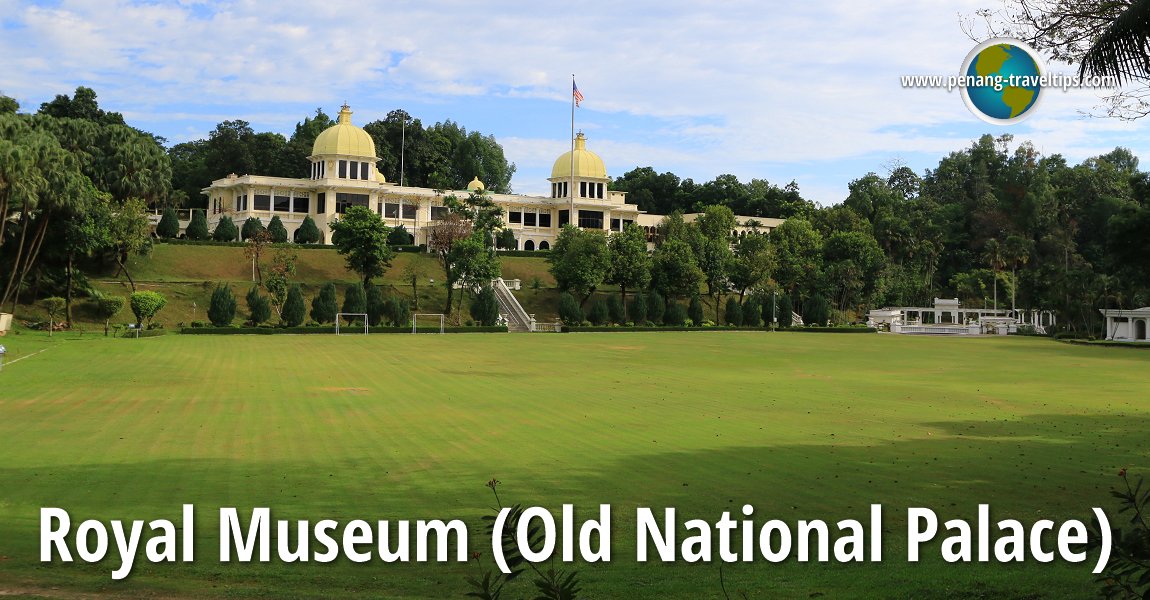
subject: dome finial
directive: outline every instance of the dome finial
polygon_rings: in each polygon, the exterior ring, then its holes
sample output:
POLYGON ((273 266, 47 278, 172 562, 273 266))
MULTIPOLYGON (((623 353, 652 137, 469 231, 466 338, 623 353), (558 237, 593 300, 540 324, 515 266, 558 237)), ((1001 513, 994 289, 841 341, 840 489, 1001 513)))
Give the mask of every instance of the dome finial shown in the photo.
POLYGON ((338 123, 343 124, 350 124, 352 112, 347 102, 345 101, 340 110, 338 117, 338 123))

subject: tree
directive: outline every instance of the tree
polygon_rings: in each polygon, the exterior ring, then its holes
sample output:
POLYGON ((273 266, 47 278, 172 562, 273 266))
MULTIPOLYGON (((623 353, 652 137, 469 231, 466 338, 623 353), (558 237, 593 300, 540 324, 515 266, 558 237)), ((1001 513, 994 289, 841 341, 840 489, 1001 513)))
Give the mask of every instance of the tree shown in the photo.
POLYGON ((399 327, 411 324, 411 308, 407 300, 402 298, 392 296, 388 301, 391 306, 390 314, 391 324, 396 327, 399 327))
POLYGON ((156 228, 156 235, 163 239, 172 239, 178 237, 179 233, 179 223, 176 211, 172 207, 168 207, 163 210, 161 219, 156 228))
POLYGON ((368 316, 368 324, 371 326, 378 326, 386 312, 386 303, 381 291, 378 286, 372 285, 365 288, 365 311, 368 316))
POLYGON ((702 326, 703 322, 705 319, 704 310, 698 294, 692 296, 687 309, 687 315, 693 322, 695 326, 702 326))
POLYGON ((761 313, 762 309, 758 296, 752 295, 744 301, 742 308, 742 325, 746 327, 759 327, 762 322, 762 317, 761 313))
POLYGON ((642 325, 646 323, 647 319, 647 303, 643 293, 636 293, 627 307, 628 311, 627 315, 629 320, 636 325, 642 325))
MULTIPOLYGON (((475 245, 466 246, 463 241, 470 238, 473 232, 472 225, 457 213, 449 213, 444 219, 428 228, 428 246, 435 253, 445 274, 444 284, 447 291, 446 303, 444 313, 450 315, 453 308, 454 285, 462 279, 466 256, 475 245)), ((413 292, 416 284, 412 283, 413 292)))
POLYGON ((220 218, 212 235, 213 240, 220 242, 231 242, 235 241, 238 235, 238 230, 231 218, 225 215, 220 218))
POLYGON ((249 316, 249 320, 253 326, 257 326, 271 319, 271 309, 269 301, 267 297, 260 294, 258 286, 252 286, 246 296, 246 301, 248 308, 249 316))
POLYGON ((251 261, 253 281, 262 284, 263 279, 262 274, 261 258, 268 243, 270 243, 271 235, 267 230, 261 228, 252 232, 250 236, 246 238, 246 243, 244 247, 244 255, 251 261))
POLYGON ((793 323, 793 309, 791 300, 789 295, 783 295, 778 298, 778 328, 789 328, 793 323))
MULTIPOLYGON (((652 256, 652 285, 668 298, 684 297, 696 294, 704 276, 696 262, 694 253, 688 243, 680 239, 667 239, 656 248, 652 256)), ((649 305, 649 312, 654 309, 649 305)))
POLYGON ((357 273, 362 277, 364 287, 372 284, 371 280, 386 273, 394 254, 387 244, 388 228, 377 214, 366 207, 353 205, 340 219, 331 222, 332 242, 338 253, 344 256, 348 269, 357 273))
POLYGON ((567 224, 561 230, 547 258, 550 273, 554 276, 558 288, 581 296, 580 305, 584 304, 590 296, 605 280, 611 269, 611 259, 605 231, 599 230, 583 229, 567 224))
POLYGON ((321 324, 334 322, 338 311, 336 292, 336 286, 332 283, 327 283, 320 290, 317 296, 313 299, 310 314, 311 318, 316 322, 321 324))
POLYGON ((234 319, 237 308, 237 302, 229 286, 221 282, 217 286, 213 292, 207 314, 210 322, 217 327, 229 327, 234 319))
POLYGON ((646 235, 635 223, 630 223, 620 232, 614 233, 609 239, 609 255, 611 264, 606 282, 620 286, 621 304, 626 307, 627 288, 640 289, 650 284, 651 274, 651 259, 647 249, 646 235))
POLYGON ((245 220, 241 230, 241 241, 246 241, 255 235, 262 233, 266 233, 266 229, 258 217, 250 217, 245 220))
POLYGON ((48 330, 51 337, 55 324, 60 321, 60 317, 64 315, 66 306, 65 299, 60 297, 49 297, 41 300, 39 305, 47 312, 49 319, 49 325, 48 330))
POLYGON ((804 322, 809 325, 820 326, 824 326, 828 324, 831 315, 830 313, 831 309, 830 304, 824 296, 816 294, 806 300, 804 310, 804 322))
POLYGON ((822 247, 822 238, 808 221, 800 219, 788 219, 773 231, 770 236, 771 243, 774 247, 778 263, 774 278, 788 295, 795 293, 805 294, 814 289, 820 275, 820 258, 822 247))
POLYGON ((983 258, 994 273, 993 292, 993 308, 997 311, 997 284, 999 276, 999 272, 1005 267, 1007 261, 1004 246, 996 239, 993 238, 986 241, 983 247, 983 258))
POLYGON ((284 246, 276 249, 273 255, 268 277, 264 278, 263 285, 268 292, 271 304, 279 317, 283 318, 283 312, 289 290, 290 278, 296 274, 296 267, 297 255, 294 251, 284 246))
POLYGON ((501 230, 496 239, 496 244, 497 248, 507 250, 516 250, 518 244, 513 229, 504 229, 501 230))
POLYGON ((204 210, 193 209, 190 222, 185 233, 187 239, 198 241, 209 239, 210 235, 208 231, 206 216, 204 210))
POLYGON ((304 298, 299 284, 292 284, 289 288, 281 313, 281 319, 284 325, 291 327, 296 327, 302 325, 306 317, 306 307, 304 298))
POLYGON ((619 296, 613 294, 608 296, 606 303, 610 321, 613 323, 623 325, 627 320, 624 305, 619 296))
POLYGON ((420 261, 416 259, 407 262, 402 271, 402 275, 403 281, 407 282, 412 288, 412 303, 415 310, 419 310, 419 305, 418 284, 420 280, 426 277, 426 273, 420 261))
MULTIPOLYGON (((345 298, 341 310, 344 313, 367 313, 366 296, 363 284, 359 283, 349 285, 345 293, 345 298)), ((357 317, 344 316, 349 325, 355 324, 361 320, 357 317)))
POLYGON ((568 292, 562 292, 559 297, 558 314, 560 319, 564 325, 571 326, 577 326, 582 324, 584 315, 578 301, 568 292))
POLYGON ((318 243, 321 237, 321 233, 310 215, 304 217, 304 219, 300 226, 296 231, 295 238, 295 243, 307 244, 318 243))
POLYGON ((122 310, 126 302, 124 298, 119 296, 99 296, 95 298, 95 305, 97 317, 105 321, 105 337, 108 333, 108 326, 111 319, 122 310))
POLYGON ((267 228, 267 231, 270 236, 270 241, 273 243, 286 243, 288 240, 288 234, 286 229, 278 215, 274 215, 271 219, 267 228))
POLYGON ((715 321, 719 321, 719 297, 726 289, 728 282, 728 276, 734 256, 731 250, 730 235, 736 225, 734 214, 729 207, 721 205, 706 206, 704 213, 698 217, 695 223, 700 235, 691 236, 692 246, 699 268, 703 272, 708 294, 712 298, 715 308, 715 321))
POLYGON ((388 234, 387 241, 388 245, 392 246, 409 245, 414 243, 414 238, 406 229, 402 224, 390 230, 388 234))
POLYGON ((682 326, 685 324, 687 317, 686 311, 682 304, 674 301, 669 302, 663 315, 663 324, 667 326, 682 326))
POLYGON ((145 321, 150 327, 152 319, 166 304, 166 298, 157 292, 147 291, 131 293, 130 302, 131 309, 137 320, 137 326, 142 327, 145 321))
POLYGON ((608 323, 609 319, 609 311, 606 305, 601 298, 600 298, 593 301, 587 314, 587 318, 593 325, 602 326, 608 323))
POLYGON ((727 325, 732 325, 738 327, 743 325, 743 310, 737 299, 733 297, 729 297, 727 300, 724 313, 724 317, 727 325))
POLYGON ((755 288, 768 280, 775 267, 776 261, 768 236, 752 233, 740 238, 735 246, 734 257, 730 266, 729 279, 732 286, 739 291, 739 297, 741 302, 748 291, 755 288))
POLYGON ((656 323, 660 323, 664 314, 666 306, 666 299, 656 290, 651 290, 648 294, 646 300, 647 320, 656 323))
POLYGON ((141 253, 149 244, 150 228, 145 212, 144 201, 138 198, 130 198, 116 209, 111 217, 108 228, 108 234, 116 259, 119 270, 128 278, 131 288, 135 292, 135 285, 126 265, 128 258, 132 255, 141 253))
POLYGON ((489 285, 482 288, 472 301, 470 308, 471 317, 481 326, 494 326, 498 320, 500 315, 498 302, 492 287, 489 285))

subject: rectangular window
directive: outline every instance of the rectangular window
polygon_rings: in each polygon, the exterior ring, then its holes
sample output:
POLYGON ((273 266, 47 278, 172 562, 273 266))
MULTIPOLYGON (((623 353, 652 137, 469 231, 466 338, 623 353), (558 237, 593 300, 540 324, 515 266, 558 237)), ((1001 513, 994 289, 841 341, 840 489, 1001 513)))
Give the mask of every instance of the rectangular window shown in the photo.
POLYGON ((611 218, 611 231, 621 231, 621 220, 616 218, 611 218))
POLYGON ((386 218, 399 218, 400 210, 400 205, 397 203, 385 203, 384 206, 383 216, 386 218))
POLYGON ((441 206, 430 206, 431 212, 431 220, 441 220, 445 219, 449 211, 447 207, 441 206))
POLYGON ((417 218, 417 214, 418 206, 409 204, 403 204, 402 207, 402 218, 405 219, 414 220, 417 218))
POLYGON ((569 223, 570 219, 569 210, 560 210, 558 217, 558 222, 559 228, 569 223))
POLYGON ((347 178, 347 160, 339 160, 338 165, 338 174, 339 178, 347 178))
POLYGON ((508 222, 513 224, 517 224, 522 223, 522 219, 523 213, 519 211, 510 211, 508 214, 508 222))
POLYGON ((526 226, 531 226, 533 227, 537 225, 536 213, 532 212, 524 212, 523 216, 524 218, 522 223, 526 226))
POLYGON ((263 194, 254 194, 254 210, 259 211, 266 211, 270 210, 271 202, 271 196, 263 194))
POLYGON ((360 170, 361 174, 361 180, 368 180, 369 171, 368 162, 362 162, 360 170))
POLYGON ((605 186, 602 182, 595 185, 597 185, 597 198, 602 199, 604 198, 604 190, 605 186))
POLYGON ((584 197, 582 198, 588 197, 587 188, 587 182, 580 182, 580 197, 584 197))
POLYGON ((361 206, 365 207, 369 206, 370 198, 368 194, 336 193, 336 214, 344 214, 348 208, 355 206, 361 206))
POLYGON ((360 163, 356 161, 352 161, 350 164, 350 179, 358 179, 358 172, 360 163))
POLYGON ((381 215, 382 216, 384 208, 382 203, 377 203, 377 211, 376 209, 377 214, 381 215))
POLYGON ((578 213, 579 222, 578 224, 581 228, 594 229, 603 229, 603 212, 599 211, 581 210, 578 213))
POLYGON ((545 212, 538 215, 538 227, 544 227, 549 228, 551 227, 552 215, 550 212, 545 212))
POLYGON ((322 192, 317 193, 316 208, 316 214, 326 214, 326 193, 322 192))
POLYGON ((273 210, 277 212, 290 212, 291 198, 287 196, 274 196, 273 210))
POLYGON ((307 213, 308 211, 309 198, 306 196, 295 196, 292 201, 293 205, 292 213, 307 213))

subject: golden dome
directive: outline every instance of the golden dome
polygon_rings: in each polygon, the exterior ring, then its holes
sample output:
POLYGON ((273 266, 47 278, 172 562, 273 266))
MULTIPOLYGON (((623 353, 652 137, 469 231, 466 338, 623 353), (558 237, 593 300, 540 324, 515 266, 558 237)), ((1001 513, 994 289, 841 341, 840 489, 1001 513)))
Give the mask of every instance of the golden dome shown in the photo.
POLYGON ((607 179, 607 174, 603 160, 595 153, 586 149, 586 138, 581 131, 575 138, 574 156, 572 161, 572 152, 566 152, 555 161, 552 171, 551 178, 570 178, 573 165, 574 176, 580 178, 607 179))
POLYGON ((374 162, 376 158, 374 141, 367 132, 351 123, 351 116, 352 112, 346 104, 340 110, 337 123, 322 132, 316 137, 312 151, 312 156, 329 155, 341 155, 364 158, 369 158, 374 162))
POLYGON ((484 184, 475 176, 472 181, 467 184, 466 189, 471 192, 476 192, 483 191, 485 188, 484 184))

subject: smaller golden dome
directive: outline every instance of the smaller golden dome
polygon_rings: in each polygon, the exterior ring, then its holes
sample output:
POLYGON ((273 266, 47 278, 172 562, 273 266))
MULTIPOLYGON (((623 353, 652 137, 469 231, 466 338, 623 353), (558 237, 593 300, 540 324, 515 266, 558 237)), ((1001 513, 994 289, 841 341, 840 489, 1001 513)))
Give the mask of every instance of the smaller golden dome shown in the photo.
POLYGON ((376 178, 377 182, 382 183, 387 183, 386 177, 385 177, 383 173, 377 170, 376 173, 376 178))
POLYGON ((467 184, 466 189, 471 192, 482 192, 485 188, 484 184, 475 176, 472 181, 467 184))

